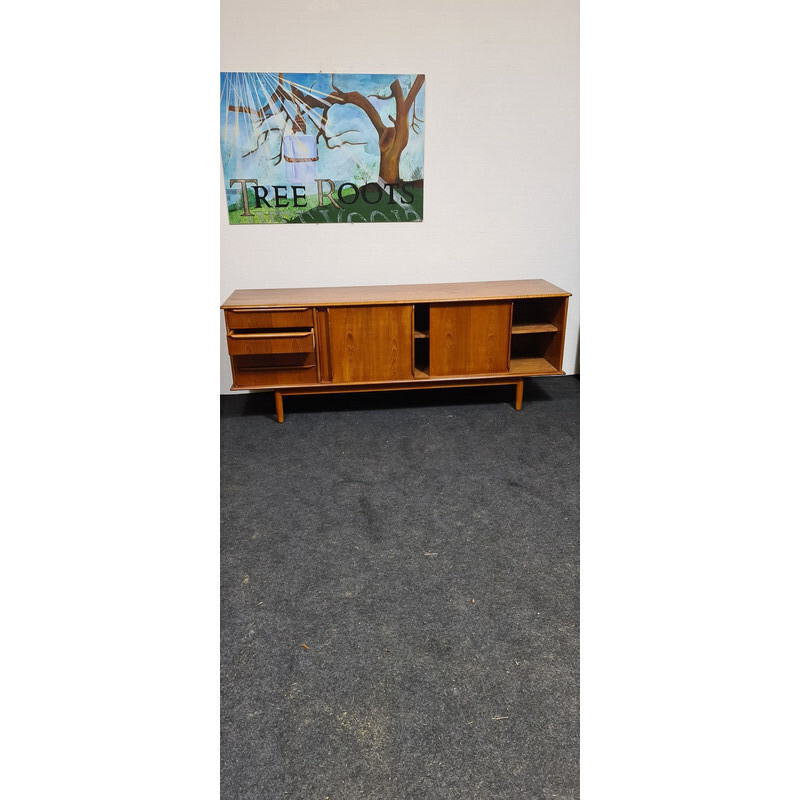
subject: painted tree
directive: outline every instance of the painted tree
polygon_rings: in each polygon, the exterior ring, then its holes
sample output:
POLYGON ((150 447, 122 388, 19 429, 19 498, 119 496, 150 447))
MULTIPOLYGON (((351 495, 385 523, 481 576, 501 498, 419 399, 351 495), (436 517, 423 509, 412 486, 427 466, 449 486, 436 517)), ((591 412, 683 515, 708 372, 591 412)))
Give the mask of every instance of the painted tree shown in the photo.
MULTIPOLYGON (((317 131, 316 138, 317 146, 322 140, 328 149, 352 145, 363 145, 367 143, 350 141, 342 137, 356 131, 350 130, 334 133, 328 131, 329 113, 334 106, 350 104, 364 112, 377 133, 380 156, 379 177, 385 184, 399 183, 400 179, 400 158, 410 139, 410 132, 419 133, 422 120, 416 113, 416 98, 425 81, 425 75, 417 75, 406 93, 397 77, 390 85, 388 93, 384 95, 365 95, 356 91, 344 92, 336 86, 335 76, 331 74, 331 91, 326 93, 314 92, 312 86, 307 90, 285 79, 284 73, 279 73, 278 84, 263 106, 241 105, 228 105, 228 111, 250 114, 260 128, 267 125, 258 135, 255 148, 244 155, 249 155, 265 145, 271 132, 283 133, 288 125, 307 132, 309 121, 317 131), (384 101, 394 100, 395 114, 388 116, 390 124, 386 125, 369 97, 384 101)), ((283 158, 283 139, 273 161, 277 166, 283 158)))

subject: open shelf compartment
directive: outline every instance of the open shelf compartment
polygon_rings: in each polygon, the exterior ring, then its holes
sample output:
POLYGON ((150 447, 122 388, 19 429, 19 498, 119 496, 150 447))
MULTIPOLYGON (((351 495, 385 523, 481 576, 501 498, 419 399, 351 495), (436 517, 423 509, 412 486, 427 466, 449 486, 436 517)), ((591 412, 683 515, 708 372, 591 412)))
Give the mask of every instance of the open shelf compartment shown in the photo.
POLYGON ((513 302, 512 319, 512 333, 554 332, 562 329, 564 321, 565 303, 565 298, 559 297, 516 299, 513 302))

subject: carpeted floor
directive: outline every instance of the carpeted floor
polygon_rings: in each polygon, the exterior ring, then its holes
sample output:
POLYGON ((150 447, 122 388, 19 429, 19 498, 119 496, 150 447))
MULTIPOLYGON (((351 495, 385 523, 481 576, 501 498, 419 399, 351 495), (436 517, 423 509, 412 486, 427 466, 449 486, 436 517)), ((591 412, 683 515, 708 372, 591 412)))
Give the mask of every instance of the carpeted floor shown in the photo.
POLYGON ((286 422, 276 423, 271 393, 221 397, 221 800, 332 800, 418 798, 569 800, 579 797, 579 378, 567 377, 527 380, 523 409, 515 412, 510 387, 285 398, 286 422))

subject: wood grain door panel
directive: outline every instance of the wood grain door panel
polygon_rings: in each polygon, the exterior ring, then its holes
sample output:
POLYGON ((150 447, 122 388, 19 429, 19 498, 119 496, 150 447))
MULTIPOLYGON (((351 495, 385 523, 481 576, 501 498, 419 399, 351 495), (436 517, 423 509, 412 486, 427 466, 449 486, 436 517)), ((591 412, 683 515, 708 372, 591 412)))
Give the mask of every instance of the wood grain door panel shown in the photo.
POLYGON ((327 317, 331 377, 334 382, 348 382, 406 380, 413 378, 413 337, 411 305, 387 305, 383 306, 336 306, 328 308, 327 317))
POLYGON ((511 301, 506 301, 451 304, 430 304, 430 376, 447 376, 507 373, 509 369, 510 332, 511 328, 511 301))

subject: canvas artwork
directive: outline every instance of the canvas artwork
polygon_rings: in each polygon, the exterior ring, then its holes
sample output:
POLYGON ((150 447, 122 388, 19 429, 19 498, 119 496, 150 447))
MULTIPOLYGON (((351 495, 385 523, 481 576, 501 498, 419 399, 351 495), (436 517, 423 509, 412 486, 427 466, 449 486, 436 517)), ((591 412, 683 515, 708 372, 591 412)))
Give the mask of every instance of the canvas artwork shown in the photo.
POLYGON ((424 74, 231 73, 221 73, 220 117, 222 163, 230 224, 295 223, 417 222, 423 219, 425 88, 424 74))

